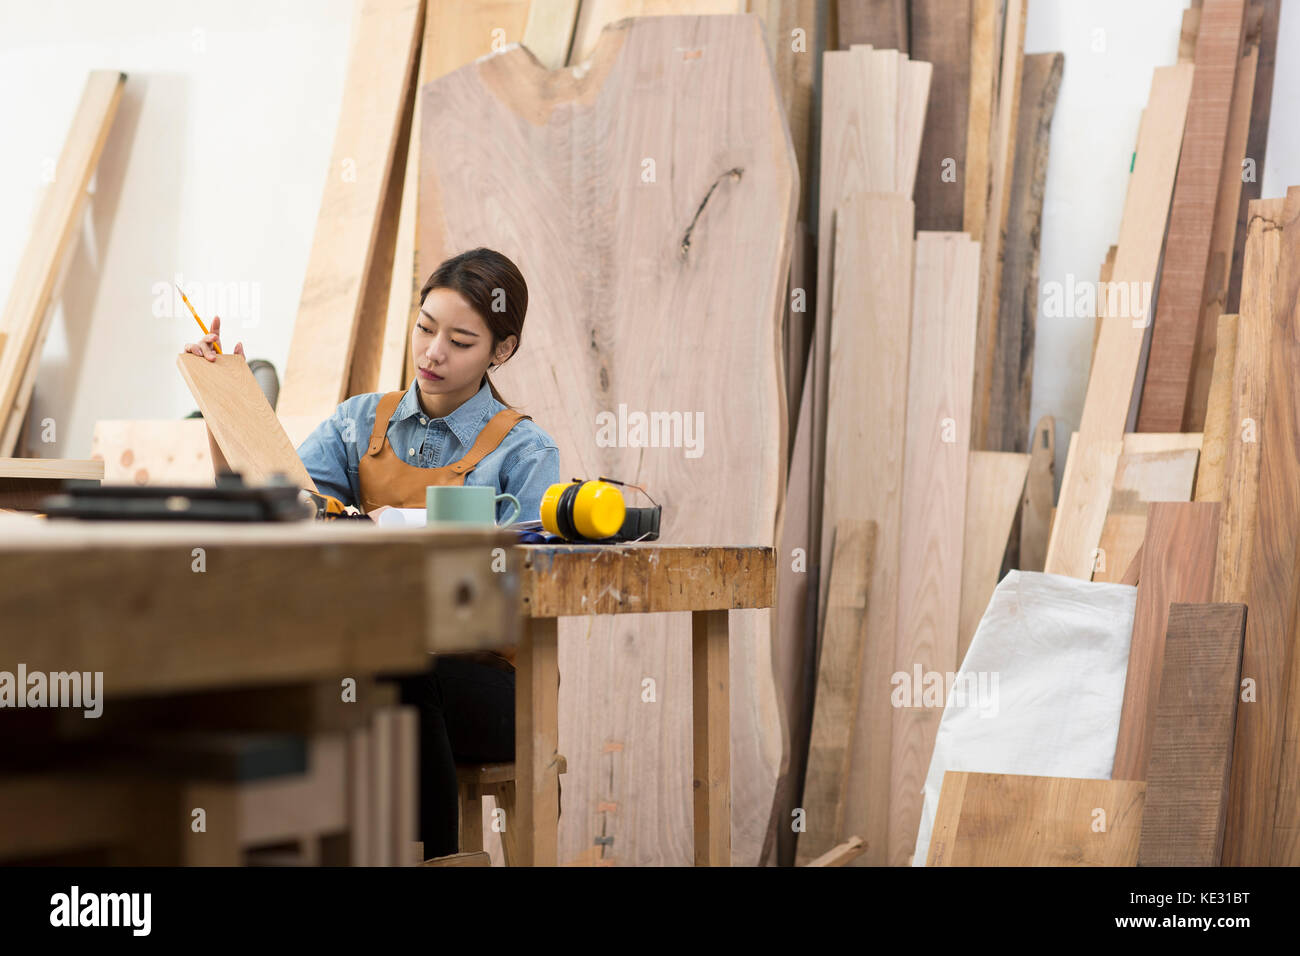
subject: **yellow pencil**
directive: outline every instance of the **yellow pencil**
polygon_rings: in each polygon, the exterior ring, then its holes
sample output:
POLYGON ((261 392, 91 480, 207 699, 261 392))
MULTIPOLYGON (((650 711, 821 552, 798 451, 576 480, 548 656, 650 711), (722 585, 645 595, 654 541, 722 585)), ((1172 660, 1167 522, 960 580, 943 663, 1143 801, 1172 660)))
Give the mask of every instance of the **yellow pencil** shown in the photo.
MULTIPOLYGON (((198 324, 204 335, 210 334, 208 329, 198 315, 181 288, 177 285, 178 292, 180 292, 182 299, 191 312, 195 320, 198 324)), ((214 348, 218 354, 223 354, 219 342, 214 342, 214 348)))

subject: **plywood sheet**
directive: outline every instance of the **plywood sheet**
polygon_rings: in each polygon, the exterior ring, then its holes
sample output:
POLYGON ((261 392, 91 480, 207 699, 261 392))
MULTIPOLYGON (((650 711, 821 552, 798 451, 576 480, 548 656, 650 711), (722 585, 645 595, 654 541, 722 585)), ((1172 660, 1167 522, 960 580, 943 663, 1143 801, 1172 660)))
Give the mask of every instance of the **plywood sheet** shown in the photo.
POLYGON ((217 444, 232 470, 242 473, 249 484, 268 482, 275 473, 282 473, 297 487, 315 491, 316 487, 243 357, 231 354, 218 355, 214 362, 187 352, 177 356, 177 364, 217 444))
MULTIPOLYGON (((831 436, 826 464, 824 523, 853 518, 875 521, 877 530, 871 594, 898 595, 905 438, 910 430, 907 424, 914 250, 912 201, 896 195, 865 194, 843 203, 835 216, 836 253, 828 423, 831 436)), ((890 675, 894 672, 898 606, 894 599, 868 603, 868 640, 856 720, 862 731, 854 740, 844 830, 863 837, 869 846, 858 864, 883 865, 886 860, 891 750, 890 675)), ((822 543, 829 546, 833 524, 823 524, 822 543)))
POLYGON ((815 707, 801 807, 805 810, 805 830, 798 838, 796 863, 802 866, 842 842, 849 768, 861 685, 863 652, 868 641, 867 622, 876 528, 872 521, 844 520, 836 528, 826 617, 819 658, 815 707))
POLYGON ((1143 545, 1133 632, 1112 778, 1142 781, 1146 776, 1160 685, 1170 603, 1208 603, 1213 592, 1214 544, 1217 538, 1219 507, 1217 502, 1158 502, 1150 504, 1146 534, 1143 545))
MULTIPOLYGON (((27 374, 36 344, 48 326, 50 307, 57 281, 79 226, 87 197, 87 187, 97 165, 122 96, 127 75, 114 71, 92 71, 88 76, 49 187, 45 191, 35 215, 28 241, 17 267, 0 322, 5 347, 0 352, 0 428, 5 429, 7 446, 17 439, 16 433, 9 435, 8 423, 12 411, 29 397, 33 379, 27 374)), ((12 447, 0 447, 0 455, 10 455, 12 447)))
MULTIPOLYGON (((904 455, 898 585, 898 620, 894 672, 956 672, 967 480, 971 434, 969 428, 978 298, 979 245, 963 233, 924 233, 917 235, 907 398, 907 427, 904 455)), ((889 863, 904 866, 912 857, 921 811, 921 794, 941 713, 937 707, 895 707, 892 725, 889 863)), ((870 455, 880 450, 867 445, 870 455)))
POLYGON ((1159 696, 1151 730, 1151 748, 1138 858, 1139 866, 1220 866, 1227 787, 1237 710, 1246 609, 1242 604, 1174 604, 1170 607, 1159 696))
POLYGON ((1137 431, 1174 432, 1183 428, 1195 358, 1220 178, 1228 134, 1228 120, 1240 49, 1245 0, 1205 0, 1198 32, 1194 74, 1161 271, 1160 287, 1138 417, 1137 431))
POLYGON ((1067 460, 1056 521, 1052 531, 1045 568, 1048 572, 1086 578, 1091 574, 1092 556, 1101 534, 1140 356, 1145 322, 1144 298, 1154 283, 1182 135, 1192 69, 1183 65, 1156 69, 1140 133, 1134 171, 1130 177, 1112 282, 1134 293, 1125 309, 1117 299, 1113 309, 1108 304, 1085 398, 1077 449, 1067 460))
POLYGON ((409 84, 413 81, 423 4, 418 0, 360 0, 354 21, 353 36, 339 121, 278 401, 278 409, 287 414, 325 417, 347 396, 354 345, 367 296, 386 307, 391 274, 371 275, 377 249, 383 247, 380 237, 385 201, 389 194, 409 84), (377 291, 368 293, 367 283, 378 283, 377 291))
POLYGON ((996 585, 1008 539, 1030 465, 1030 455, 1005 452, 971 451, 968 471, 962 567, 961 601, 956 661, 960 664, 996 585))
MULTIPOLYGON (((663 506, 665 543, 774 545, 787 446, 779 324, 794 221, 798 175, 757 17, 637 17, 607 27, 587 69, 548 72, 524 49, 507 49, 431 82, 422 93, 421 253, 433 261, 480 244, 498 249, 518 264, 530 286, 530 318, 522 350, 496 377, 499 388, 557 439, 561 474, 608 475, 643 484, 663 506), (648 447, 631 432, 619 444, 598 443, 597 414, 619 415, 620 405, 630 412, 677 412, 702 422, 707 454, 680 447, 648 447), (723 509, 697 492, 714 480, 730 487, 734 506, 723 509), (646 350, 646 341, 691 341, 691 349, 646 350)), ((679 617, 560 620, 560 746, 568 761, 559 847, 561 863, 578 858, 600 835, 603 858, 629 864, 684 864, 692 861, 691 730, 684 696, 692 673, 679 617), (641 700, 644 678, 657 682, 657 704, 641 700)), ((757 862, 770 816, 781 755, 768 610, 731 613, 732 860, 743 865, 757 862)))
POLYGON ((1137 859, 1146 785, 1141 781, 1062 778, 947 771, 927 865, 936 866, 1134 866, 1137 859), (938 821, 947 821, 941 838, 938 821), (944 801, 958 805, 945 808, 944 801))

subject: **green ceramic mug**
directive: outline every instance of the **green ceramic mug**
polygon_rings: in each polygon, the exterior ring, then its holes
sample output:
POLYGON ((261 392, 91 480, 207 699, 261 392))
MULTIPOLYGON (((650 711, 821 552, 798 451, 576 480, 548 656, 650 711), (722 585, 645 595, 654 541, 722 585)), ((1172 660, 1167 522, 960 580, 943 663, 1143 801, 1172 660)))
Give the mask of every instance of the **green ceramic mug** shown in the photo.
POLYGON ((489 486, 445 486, 433 485, 426 488, 426 524, 446 522, 495 525, 496 502, 506 498, 514 504, 515 510, 502 525, 511 523, 518 515, 521 507, 517 497, 506 493, 495 494, 489 486))

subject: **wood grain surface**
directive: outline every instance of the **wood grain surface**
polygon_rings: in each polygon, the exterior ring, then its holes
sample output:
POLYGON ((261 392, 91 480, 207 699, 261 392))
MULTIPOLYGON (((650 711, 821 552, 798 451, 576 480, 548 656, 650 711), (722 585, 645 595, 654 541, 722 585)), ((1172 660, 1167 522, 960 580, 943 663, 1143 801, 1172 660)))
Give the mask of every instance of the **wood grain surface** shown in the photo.
POLYGON ((1220 505, 1216 502, 1154 502, 1149 507, 1149 516, 1144 540, 1133 631, 1112 775, 1113 779, 1144 780, 1146 776, 1158 700, 1170 603, 1208 603, 1213 592, 1214 546, 1217 536, 1220 505))
MULTIPOLYGON (((898 617, 894 672, 912 673, 915 666, 942 674, 956 671, 967 481, 971 433, 969 428, 977 314, 979 245, 963 233, 922 232, 916 240, 902 494, 898 586, 898 617)), ((921 813, 921 794, 942 709, 919 706, 895 708, 892 727, 889 863, 904 866, 913 854, 921 813)))
POLYGON ((1221 862, 1224 816, 1236 718, 1246 611, 1243 604, 1199 604, 1175 603, 1170 606, 1158 703, 1154 709, 1146 792, 1137 865, 1142 866, 1218 866, 1221 862))
MULTIPOLYGON (((607 26, 586 70, 545 71, 524 49, 507 49, 431 82, 423 91, 420 254, 432 261, 480 244, 499 249, 518 264, 530 287, 530 321, 523 348, 495 377, 504 395, 546 428, 560 448, 562 475, 608 475, 645 486, 664 509, 663 542, 773 546, 785 477, 786 411, 779 343, 797 187, 793 155, 757 16, 642 17, 607 26), (689 448, 598 444, 597 414, 620 408, 703 417, 703 446, 693 458, 689 448), (727 487, 731 505, 723 509, 698 491, 717 482, 727 487)), ((561 863, 576 859, 600 836, 603 858, 631 864, 686 864, 692 859, 690 710, 676 704, 692 673, 680 619, 667 617, 560 619, 561 746, 568 762, 559 850, 561 863), (642 680, 655 678, 659 703, 642 701, 642 680)), ((770 644, 770 610, 731 614, 732 857, 741 866, 757 862, 771 812, 782 750, 770 644)))

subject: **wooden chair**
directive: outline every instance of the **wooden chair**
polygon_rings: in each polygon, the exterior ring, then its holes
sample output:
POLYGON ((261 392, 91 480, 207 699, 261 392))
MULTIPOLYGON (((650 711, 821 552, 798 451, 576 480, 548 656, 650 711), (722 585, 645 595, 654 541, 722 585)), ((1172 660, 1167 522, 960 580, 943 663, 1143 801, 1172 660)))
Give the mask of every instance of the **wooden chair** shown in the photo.
MULTIPOLYGON (((457 776, 459 795, 460 853, 483 852, 482 797, 489 794, 494 797, 497 807, 504 811, 505 827, 501 834, 504 862, 508 867, 517 856, 516 832, 513 827, 515 808, 515 762, 457 765, 457 776)), ((567 763, 561 754, 557 757, 559 774, 567 773, 567 763)))

